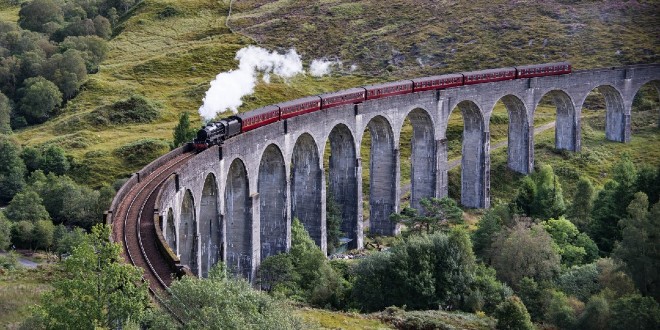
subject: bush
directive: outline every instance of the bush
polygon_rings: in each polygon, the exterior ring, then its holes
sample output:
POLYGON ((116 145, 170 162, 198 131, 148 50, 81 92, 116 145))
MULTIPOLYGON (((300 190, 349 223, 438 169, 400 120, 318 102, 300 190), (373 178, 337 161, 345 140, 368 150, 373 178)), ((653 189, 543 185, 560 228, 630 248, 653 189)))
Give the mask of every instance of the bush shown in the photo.
POLYGON ((130 166, 139 167, 146 165, 158 157, 169 151, 169 144, 163 140, 153 139, 142 139, 122 146, 114 151, 115 155, 121 158, 130 166))
POLYGON ((493 317, 497 318, 497 329, 535 329, 531 321, 530 316, 521 300, 516 296, 511 296, 510 298, 498 305, 493 317))
POLYGON ((476 291, 478 287, 473 286, 475 274, 475 260, 469 238, 465 230, 455 229, 448 234, 441 233, 428 236, 412 236, 402 243, 394 246, 388 251, 375 253, 362 260, 355 270, 356 278, 353 289, 353 296, 357 304, 366 311, 380 310, 388 306, 406 306, 413 309, 437 308, 438 305, 460 308, 468 308, 465 303, 471 289, 476 291))
POLYGON ((556 281, 557 287, 562 291, 567 294, 573 295, 582 301, 586 301, 591 296, 599 292, 603 288, 599 282, 600 273, 596 263, 592 263, 585 265, 571 268, 560 275, 556 281))
POLYGON ((91 124, 97 125, 118 124, 141 123, 148 123, 153 121, 158 118, 160 113, 158 109, 158 105, 144 97, 139 95, 134 95, 127 99, 119 101, 111 105, 98 108, 91 112, 87 117, 91 124))

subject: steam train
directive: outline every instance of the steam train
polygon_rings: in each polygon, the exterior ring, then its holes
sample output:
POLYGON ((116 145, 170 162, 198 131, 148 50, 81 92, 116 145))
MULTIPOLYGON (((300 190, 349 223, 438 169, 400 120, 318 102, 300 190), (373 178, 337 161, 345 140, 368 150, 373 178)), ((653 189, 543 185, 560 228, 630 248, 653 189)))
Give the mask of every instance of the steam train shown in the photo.
POLYGON ((278 104, 264 107, 209 123, 201 128, 193 142, 195 151, 201 151, 213 145, 217 145, 234 136, 272 123, 308 113, 348 104, 357 104, 364 101, 404 94, 432 90, 438 90, 452 87, 518 79, 567 74, 571 73, 571 64, 566 62, 542 64, 486 70, 420 78, 354 88, 337 92, 307 97, 278 104))

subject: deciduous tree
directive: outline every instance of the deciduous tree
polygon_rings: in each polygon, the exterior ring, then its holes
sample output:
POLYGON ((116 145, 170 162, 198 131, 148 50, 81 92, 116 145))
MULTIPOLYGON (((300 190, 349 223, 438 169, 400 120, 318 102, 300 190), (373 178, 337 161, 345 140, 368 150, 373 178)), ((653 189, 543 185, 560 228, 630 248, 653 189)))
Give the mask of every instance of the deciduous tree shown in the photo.
POLYGON ((578 183, 576 189, 571 206, 568 213, 569 218, 577 227, 581 231, 585 231, 588 227, 593 206, 594 190, 592 183, 588 178, 582 177, 578 183))
POLYGON ((34 223, 41 220, 46 220, 50 221, 50 216, 43 204, 42 198, 35 192, 31 190, 25 190, 15 195, 11 202, 9 204, 5 211, 7 218, 14 222, 27 221, 34 223))
POLYGON ((13 198, 15 194, 22 190, 25 185, 24 175, 25 171, 25 166, 20 157, 20 148, 17 142, 9 137, 4 135, 0 135, 0 204, 6 204, 13 198))
POLYGON ((83 243, 75 248, 72 255, 65 260, 62 266, 63 277, 52 283, 54 290, 45 294, 37 312, 49 328, 75 328, 84 329, 121 327, 130 319, 137 320, 148 306, 149 302, 146 284, 141 281, 141 270, 131 265, 120 262, 121 245, 109 241, 110 228, 103 225, 96 225, 83 243))
POLYGON ((48 117, 52 115, 62 102, 62 94, 56 85, 50 81, 42 77, 27 78, 24 82, 24 88, 18 91, 21 96, 20 102, 19 113, 26 118, 27 122, 32 124, 44 122, 48 117))
POLYGON ((620 221, 620 225, 623 229, 621 244, 616 247, 614 251, 615 256, 626 263, 626 267, 637 287, 643 295, 649 295, 660 301, 660 203, 655 204, 651 212, 648 211, 648 198, 643 192, 637 192, 628 207, 628 216, 620 221))
POLYGON ((12 134, 11 125, 11 116, 12 108, 9 99, 0 91, 0 134, 12 134))
POLYGON ((522 223, 512 229, 500 234, 494 244, 493 266, 497 271, 498 277, 510 285, 515 289, 519 287, 520 281, 525 277, 531 278, 538 282, 546 280, 550 280, 558 274, 560 269, 560 257, 553 247, 553 242, 551 237, 540 224, 527 228, 522 223))

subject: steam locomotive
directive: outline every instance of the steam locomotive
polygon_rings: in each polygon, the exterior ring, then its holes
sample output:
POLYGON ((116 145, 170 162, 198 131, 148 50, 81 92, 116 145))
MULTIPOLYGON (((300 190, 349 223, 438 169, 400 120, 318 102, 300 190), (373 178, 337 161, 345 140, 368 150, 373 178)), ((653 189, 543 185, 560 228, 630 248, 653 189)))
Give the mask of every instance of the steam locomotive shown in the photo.
POLYGON ((201 151, 211 146, 220 144, 225 140, 234 136, 272 123, 308 113, 331 108, 346 104, 355 104, 370 100, 386 97, 423 91, 444 89, 459 86, 554 75, 571 74, 571 64, 566 62, 543 64, 485 70, 420 78, 354 88, 337 92, 307 97, 257 109, 209 123, 199 130, 193 142, 195 151, 201 151))

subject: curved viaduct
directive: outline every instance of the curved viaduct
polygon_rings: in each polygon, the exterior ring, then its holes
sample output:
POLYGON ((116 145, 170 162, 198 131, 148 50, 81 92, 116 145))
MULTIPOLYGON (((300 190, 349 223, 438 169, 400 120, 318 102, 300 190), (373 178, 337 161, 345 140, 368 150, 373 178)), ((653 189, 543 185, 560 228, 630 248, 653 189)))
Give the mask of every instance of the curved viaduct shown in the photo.
MULTIPOLYGON (((351 238, 354 248, 363 246, 362 199, 362 171, 368 167, 370 175, 370 232, 387 235, 397 234, 398 228, 389 221, 388 215, 398 211, 401 192, 400 179, 400 134, 406 117, 413 126, 411 165, 411 206, 418 206, 421 198, 446 196, 448 192, 447 140, 445 136, 449 116, 454 111, 461 111, 464 123, 461 169, 461 204, 467 207, 488 208, 490 203, 489 121, 495 104, 501 99, 508 111, 508 166, 519 173, 529 173, 533 167, 534 157, 533 117, 538 104, 545 95, 551 95, 557 108, 555 142, 557 148, 580 152, 580 121, 583 102, 592 90, 597 89, 604 95, 606 106, 606 138, 614 141, 629 142, 631 133, 630 123, 633 98, 643 84, 660 80, 660 64, 580 71, 565 75, 513 80, 401 95, 333 108, 288 119, 231 138, 220 147, 214 146, 181 163, 160 185, 154 204, 155 224, 166 259, 171 264, 187 265, 195 276, 205 276, 212 265, 222 259, 233 272, 251 279, 258 265, 265 257, 285 251, 290 247, 291 219, 298 217, 319 246, 326 252, 326 197, 331 193, 341 208, 342 219, 341 230, 351 238), (370 164, 364 164, 360 158, 360 145, 367 129, 371 136, 370 164), (324 170, 324 152, 328 140, 330 145, 329 168, 324 170)), ((115 198, 110 215, 120 213, 121 201, 142 181, 168 160, 181 155, 186 150, 178 149, 157 160, 132 177, 115 198)))

